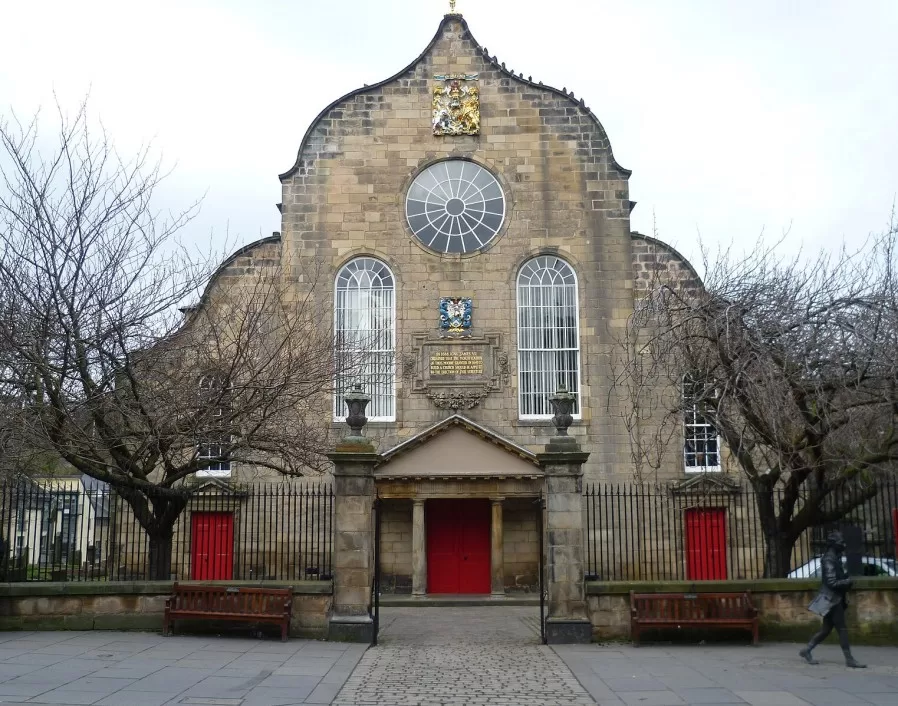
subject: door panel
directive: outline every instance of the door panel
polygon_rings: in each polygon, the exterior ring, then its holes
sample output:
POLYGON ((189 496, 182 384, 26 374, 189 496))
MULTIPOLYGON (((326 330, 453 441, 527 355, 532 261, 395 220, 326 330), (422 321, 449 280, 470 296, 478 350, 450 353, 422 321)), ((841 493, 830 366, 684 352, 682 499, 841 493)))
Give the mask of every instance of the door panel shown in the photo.
POLYGON ((688 509, 685 516, 686 528, 687 577, 690 580, 726 580, 727 573, 726 510, 721 508, 688 509))
POLYGON ((452 593, 485 594, 490 592, 490 506, 487 500, 440 500, 429 500, 426 505, 428 586, 428 593, 452 593))
POLYGON ((233 514, 224 512, 194 512, 191 518, 192 537, 191 576, 192 580, 230 580, 233 576, 233 514))

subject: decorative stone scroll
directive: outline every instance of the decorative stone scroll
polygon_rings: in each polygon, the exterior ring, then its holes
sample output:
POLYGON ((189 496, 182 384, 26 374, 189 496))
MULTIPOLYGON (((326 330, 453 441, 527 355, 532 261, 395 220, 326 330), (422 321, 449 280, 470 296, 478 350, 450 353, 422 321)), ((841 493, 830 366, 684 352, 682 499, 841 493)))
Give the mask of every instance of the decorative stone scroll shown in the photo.
POLYGON ((480 110, 479 89, 477 85, 478 74, 441 74, 433 76, 436 83, 433 88, 433 118, 432 122, 434 135, 478 135, 480 130, 480 110))
POLYGON ((480 388, 463 391, 455 391, 437 392, 432 390, 427 392, 426 396, 439 408, 455 410, 464 409, 471 409, 479 404, 482 399, 486 396, 488 392, 486 388, 480 388))
POLYGON ((487 334, 480 337, 456 338, 434 338, 427 334, 417 334, 412 336, 411 352, 404 361, 404 371, 411 373, 411 394, 422 394, 432 401, 436 407, 455 410, 475 408, 489 394, 500 390, 508 383, 509 371, 508 354, 501 349, 501 336, 497 334, 487 334))

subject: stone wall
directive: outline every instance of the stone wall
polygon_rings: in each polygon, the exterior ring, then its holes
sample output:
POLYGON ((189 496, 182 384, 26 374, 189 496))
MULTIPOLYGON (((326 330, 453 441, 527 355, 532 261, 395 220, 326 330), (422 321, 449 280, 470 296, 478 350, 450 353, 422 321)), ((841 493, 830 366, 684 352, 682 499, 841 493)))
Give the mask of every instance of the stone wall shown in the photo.
POLYGON ((503 552, 506 592, 538 591, 538 563, 539 541, 536 509, 532 500, 528 499, 505 500, 503 507, 503 552))
MULTIPOLYGON (((807 610, 807 606, 816 594, 819 580, 761 580, 757 581, 707 582, 698 583, 674 582, 587 583, 589 617, 593 627, 594 640, 628 640, 630 635, 629 592, 661 593, 733 592, 751 591, 753 604, 758 608, 761 640, 805 642, 820 624, 820 618, 807 610)), ((849 596, 848 625, 852 641, 857 643, 894 644, 898 641, 898 579, 874 578, 857 578, 855 588, 849 596)), ((653 633, 645 632, 644 641, 676 638, 676 630, 653 633)), ((691 631, 684 639, 699 639, 705 636, 702 632, 691 631)))
MULTIPOLYGON (((172 582, 45 583, 0 584, 0 630, 132 630, 161 631, 166 598, 171 594, 172 582)), ((301 586, 295 586, 290 633, 294 637, 324 637, 327 629, 327 616, 331 603, 331 586, 329 582, 306 582, 301 586)), ((235 628, 235 623, 204 622, 186 626, 185 630, 235 628)), ((225 585, 249 585, 275 587, 288 587, 285 583, 236 584, 229 582, 225 585)))
POLYGON ((412 502, 399 500, 397 501, 384 501, 382 508, 381 541, 381 589, 383 593, 395 593, 410 594, 412 589, 412 502))
MULTIPOLYGON (((632 306, 633 289, 629 219, 629 171, 616 163, 607 133, 587 106, 569 93, 523 78, 486 54, 460 16, 447 16, 422 55, 394 78, 356 90, 328 106, 307 130, 293 167, 282 175, 282 254, 285 277, 294 290, 287 297, 300 301, 310 287, 308 280, 291 270, 310 258, 329 268, 313 286, 315 301, 332 307, 334 274, 350 259, 360 256, 378 257, 392 269, 396 283, 397 421, 369 423, 366 432, 383 451, 452 413, 438 406, 404 376, 416 336, 436 334, 440 296, 473 297, 475 334, 498 336, 500 352, 510 362, 508 378, 465 414, 520 444, 538 449, 552 430, 548 420, 519 420, 517 382, 516 275, 524 262, 538 254, 564 258, 577 274, 580 318, 582 417, 571 431, 594 451, 586 475, 629 477, 629 445, 619 415, 607 415, 605 405, 611 380, 610 349, 632 306), (419 171, 445 158, 465 158, 490 170, 504 187, 507 207, 506 224, 484 251, 466 255, 441 255, 426 250, 412 237, 404 218, 404 198, 410 182, 419 171), (481 107, 480 135, 434 136, 431 124, 434 74, 477 73, 481 107)), ((220 277, 221 286, 232 286, 229 277, 220 277)), ((241 262, 234 262, 233 273, 239 277, 241 262)), ((333 326, 330 315, 321 325, 333 326)))

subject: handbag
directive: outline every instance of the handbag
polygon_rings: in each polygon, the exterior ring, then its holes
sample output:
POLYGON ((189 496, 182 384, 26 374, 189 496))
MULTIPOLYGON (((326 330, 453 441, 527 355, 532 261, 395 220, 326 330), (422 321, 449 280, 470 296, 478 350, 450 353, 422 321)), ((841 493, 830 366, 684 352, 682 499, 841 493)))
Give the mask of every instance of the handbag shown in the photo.
POLYGON ((821 593, 814 598, 808 606, 809 611, 823 617, 825 617, 833 607, 833 601, 827 596, 821 593))

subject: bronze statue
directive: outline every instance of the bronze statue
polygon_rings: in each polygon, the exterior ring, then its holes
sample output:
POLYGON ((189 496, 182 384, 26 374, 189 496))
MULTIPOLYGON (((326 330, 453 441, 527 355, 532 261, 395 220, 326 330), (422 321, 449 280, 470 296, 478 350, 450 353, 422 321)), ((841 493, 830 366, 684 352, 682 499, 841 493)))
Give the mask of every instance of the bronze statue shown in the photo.
POLYGON ((843 566, 842 555, 846 545, 841 532, 835 531, 827 537, 827 549, 821 560, 822 585, 818 594, 809 606, 809 610, 823 617, 822 627, 799 653, 809 664, 819 664, 812 656, 812 650, 826 638, 835 627, 848 668, 866 668, 864 664, 858 662, 851 654, 845 618, 847 603, 846 595, 853 583, 843 566))

